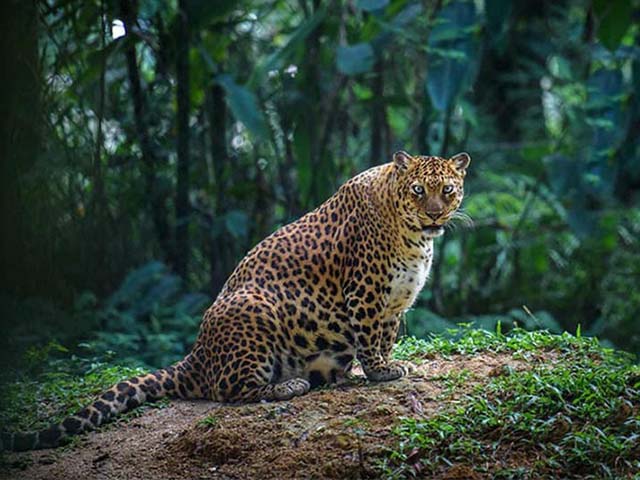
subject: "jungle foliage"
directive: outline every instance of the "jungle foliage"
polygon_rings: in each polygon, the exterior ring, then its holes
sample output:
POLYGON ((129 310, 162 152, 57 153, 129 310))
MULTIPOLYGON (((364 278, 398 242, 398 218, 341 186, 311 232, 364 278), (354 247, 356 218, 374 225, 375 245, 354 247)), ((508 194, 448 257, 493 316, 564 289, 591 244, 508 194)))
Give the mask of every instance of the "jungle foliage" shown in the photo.
POLYGON ((595 335, 629 351, 640 352, 640 205, 640 2, 636 0, 515 1, 511 0, 265 0, 261 1, 145 0, 16 0, 2 3, 2 101, 5 106, 0 131, 0 229, 0 316, 3 320, 2 359, 8 361, 55 340, 73 352, 112 352, 136 365, 159 366, 181 357, 195 336, 200 315, 244 253, 266 235, 324 201, 347 177, 388 160, 396 148, 424 154, 450 155, 465 150, 473 157, 464 209, 475 221, 453 230, 437 242, 437 255, 430 283, 408 316, 407 331, 416 336, 442 331, 461 321, 492 330, 500 324, 595 335))

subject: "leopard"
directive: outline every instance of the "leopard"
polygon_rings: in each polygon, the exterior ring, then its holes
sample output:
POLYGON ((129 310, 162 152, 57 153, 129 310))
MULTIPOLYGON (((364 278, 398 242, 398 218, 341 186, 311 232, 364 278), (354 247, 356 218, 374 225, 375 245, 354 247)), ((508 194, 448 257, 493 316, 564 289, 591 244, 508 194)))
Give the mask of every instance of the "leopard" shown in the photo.
POLYGON ((464 181, 471 158, 465 151, 450 157, 411 154, 398 150, 388 162, 371 168, 346 181, 337 192, 317 208, 271 234, 250 250, 230 275, 213 303, 204 313, 199 332, 192 349, 182 360, 170 366, 117 383, 99 396, 91 405, 41 431, 2 433, 0 449, 18 451, 58 447, 78 433, 95 429, 113 418, 142 404, 163 398, 200 399, 232 404, 289 400, 307 393, 310 389, 339 382, 349 375, 356 359, 369 382, 393 381, 408 374, 408 366, 391 356, 403 314, 414 304, 428 277, 433 260, 434 242, 458 214, 464 195, 464 181))

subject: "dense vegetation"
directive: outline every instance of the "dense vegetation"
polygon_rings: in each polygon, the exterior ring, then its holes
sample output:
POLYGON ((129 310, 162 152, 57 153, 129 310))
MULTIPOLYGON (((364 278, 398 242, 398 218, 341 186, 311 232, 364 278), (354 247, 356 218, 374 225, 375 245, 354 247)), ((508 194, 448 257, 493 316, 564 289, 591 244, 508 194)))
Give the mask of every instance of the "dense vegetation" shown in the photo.
POLYGON ((210 302, 239 258, 262 237, 326 199, 348 176, 389 159, 394 150, 447 155, 466 149, 473 158, 465 207, 474 225, 460 225, 439 241, 431 282, 408 317, 407 331, 417 337, 469 321, 490 330, 498 323, 559 332, 580 329, 632 352, 640 352, 640 242, 640 96, 640 1, 616 0, 513 1, 321 0, 215 1, 45 0, 3 3, 2 127, 0 131, 1 186, 0 315, 4 326, 0 349, 4 363, 62 345, 62 356, 101 357, 111 351, 134 366, 159 366, 180 357, 193 341, 202 309, 210 302))

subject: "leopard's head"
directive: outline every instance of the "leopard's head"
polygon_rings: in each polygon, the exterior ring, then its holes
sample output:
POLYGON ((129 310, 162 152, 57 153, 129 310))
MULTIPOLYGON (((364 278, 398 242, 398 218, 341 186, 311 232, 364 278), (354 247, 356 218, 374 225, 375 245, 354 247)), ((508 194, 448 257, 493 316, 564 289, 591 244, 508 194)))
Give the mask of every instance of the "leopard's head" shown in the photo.
POLYGON ((435 156, 413 156, 403 151, 394 153, 393 164, 395 181, 394 190, 394 205, 398 213, 410 230, 423 232, 430 237, 436 237, 442 235, 445 226, 456 214, 464 197, 464 178, 471 159, 467 153, 460 153, 450 158, 443 158, 435 156))

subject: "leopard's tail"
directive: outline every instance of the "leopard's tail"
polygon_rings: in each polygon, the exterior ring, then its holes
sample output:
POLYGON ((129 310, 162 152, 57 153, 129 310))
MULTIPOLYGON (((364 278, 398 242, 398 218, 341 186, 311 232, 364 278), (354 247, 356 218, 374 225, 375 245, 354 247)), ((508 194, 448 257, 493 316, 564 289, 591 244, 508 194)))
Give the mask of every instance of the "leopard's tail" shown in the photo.
POLYGON ((105 392, 89 406, 44 430, 34 432, 0 433, 0 451, 23 451, 56 447, 68 441, 71 436, 88 430, 92 430, 109 421, 119 414, 132 410, 143 403, 157 400, 164 397, 195 398, 204 398, 198 371, 193 368, 189 356, 182 361, 152 373, 131 378, 115 385, 105 392))

